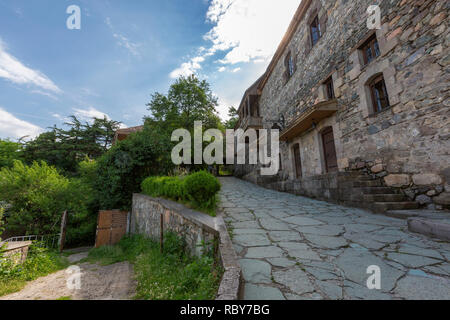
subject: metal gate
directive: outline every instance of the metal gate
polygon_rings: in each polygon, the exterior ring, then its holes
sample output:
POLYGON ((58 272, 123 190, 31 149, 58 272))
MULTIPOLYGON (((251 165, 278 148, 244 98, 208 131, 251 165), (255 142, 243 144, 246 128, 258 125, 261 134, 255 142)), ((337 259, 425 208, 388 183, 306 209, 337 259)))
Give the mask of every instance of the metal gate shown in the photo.
POLYGON ((129 213, 117 210, 111 211, 100 211, 98 216, 98 220, 96 238, 96 242, 95 247, 97 248, 106 245, 113 245, 117 243, 121 240, 123 236, 127 234, 129 227, 129 213))

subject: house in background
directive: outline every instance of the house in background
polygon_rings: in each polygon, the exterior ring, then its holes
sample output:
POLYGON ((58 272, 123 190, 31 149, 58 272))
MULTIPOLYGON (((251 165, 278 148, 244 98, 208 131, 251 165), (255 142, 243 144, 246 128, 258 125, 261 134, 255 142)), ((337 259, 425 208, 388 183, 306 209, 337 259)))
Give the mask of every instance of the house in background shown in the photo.
POLYGON ((135 127, 125 128, 117 130, 115 134, 115 136, 113 140, 113 145, 120 141, 122 141, 126 139, 130 134, 137 132, 143 131, 144 127, 145 126, 137 126, 135 127))
POLYGON ((368 6, 375 4, 373 0, 342 1, 338 0, 303 0, 300 5, 266 72, 245 94, 239 109, 240 120, 238 126, 243 129, 252 128, 281 128, 280 161, 281 169, 277 176, 260 176, 260 165, 238 165, 235 173, 245 179, 269 188, 350 205, 366 207, 378 211, 424 207, 441 209, 450 207, 450 162, 449 47, 448 2, 444 0, 378 0, 381 11, 381 29, 370 30, 367 26, 368 6))

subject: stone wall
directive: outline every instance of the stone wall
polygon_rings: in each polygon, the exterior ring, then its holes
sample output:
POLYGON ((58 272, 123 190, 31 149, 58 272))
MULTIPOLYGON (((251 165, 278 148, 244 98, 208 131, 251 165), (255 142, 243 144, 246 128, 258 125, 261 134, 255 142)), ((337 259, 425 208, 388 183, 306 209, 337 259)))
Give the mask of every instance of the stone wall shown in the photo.
POLYGON ((130 232, 133 234, 143 234, 157 241, 160 239, 161 216, 163 214, 164 232, 171 231, 176 233, 185 239, 191 254, 201 256, 205 243, 208 250, 214 249, 218 259, 223 267, 224 272, 216 299, 221 300, 237 300, 239 296, 241 280, 241 269, 224 221, 221 217, 214 218, 202 213, 191 210, 177 203, 165 199, 155 198, 140 194, 134 194, 133 199, 130 232))
POLYGON ((216 230, 214 218, 202 213, 191 210, 177 203, 164 199, 154 198, 139 194, 134 194, 133 199, 130 233, 135 234, 143 234, 157 241, 160 241, 161 219, 161 214, 163 217, 163 228, 164 232, 171 231, 184 238, 189 249, 193 255, 201 256, 204 244, 210 249, 215 245, 218 238, 218 231, 216 230))
MULTIPOLYGON (((277 119, 284 115, 287 126, 312 106, 325 99, 323 81, 332 76, 339 111, 296 138, 281 145, 283 172, 280 176, 295 180, 292 146, 299 142, 301 149, 303 176, 310 177, 326 173, 320 135, 322 129, 331 125, 334 133, 339 171, 363 170, 382 175, 387 186, 401 188, 412 199, 432 208, 450 205, 450 150, 449 49, 450 35, 448 21, 450 3, 445 0, 358 0, 354 1, 334 0, 312 0, 293 37, 263 87, 260 99, 261 114, 264 120, 277 119), (366 85, 376 75, 384 75, 391 107, 377 114, 371 110, 371 102, 366 85), (359 47, 375 31, 382 55, 364 67, 359 47), (373 4, 380 4, 382 19, 381 29, 374 31, 367 29, 367 7, 373 4), (316 13, 323 24, 324 34, 315 46, 311 48, 309 36, 309 23, 316 13), (295 56, 296 68, 293 76, 286 81, 284 57, 289 52, 295 56)), ((272 124, 264 121, 268 130, 272 124)), ((256 173, 245 172, 251 176, 256 173)))

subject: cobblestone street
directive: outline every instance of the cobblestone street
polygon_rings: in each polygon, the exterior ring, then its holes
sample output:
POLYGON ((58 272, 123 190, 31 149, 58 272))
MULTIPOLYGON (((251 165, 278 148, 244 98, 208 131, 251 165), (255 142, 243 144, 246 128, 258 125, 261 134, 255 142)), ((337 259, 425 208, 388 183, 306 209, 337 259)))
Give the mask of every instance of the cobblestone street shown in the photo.
POLYGON ((406 221, 375 214, 359 209, 340 206, 329 203, 265 189, 247 182, 233 178, 222 178, 221 205, 224 212, 224 218, 232 235, 232 240, 241 264, 245 281, 245 299, 387 299, 450 299, 450 243, 438 241, 408 231, 406 221), (375 265, 381 268, 381 290, 369 290, 366 284, 369 277, 367 267, 375 265))

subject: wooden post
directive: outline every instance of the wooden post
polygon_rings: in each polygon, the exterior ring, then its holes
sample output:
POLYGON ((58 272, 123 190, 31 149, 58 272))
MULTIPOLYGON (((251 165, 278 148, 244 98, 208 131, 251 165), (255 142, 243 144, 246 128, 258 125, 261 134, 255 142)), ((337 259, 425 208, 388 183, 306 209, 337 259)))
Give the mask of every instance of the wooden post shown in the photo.
POLYGON ((62 216, 60 235, 59 242, 59 251, 62 252, 64 248, 65 241, 66 235, 67 215, 67 211, 64 211, 63 215, 62 216))
POLYGON ((163 214, 161 214, 160 217, 160 252, 163 253, 164 247, 164 221, 163 214))

